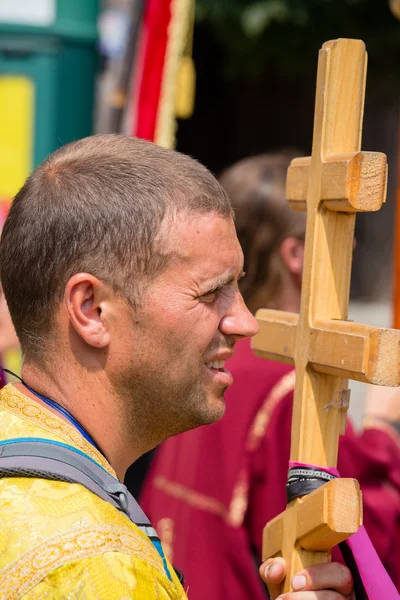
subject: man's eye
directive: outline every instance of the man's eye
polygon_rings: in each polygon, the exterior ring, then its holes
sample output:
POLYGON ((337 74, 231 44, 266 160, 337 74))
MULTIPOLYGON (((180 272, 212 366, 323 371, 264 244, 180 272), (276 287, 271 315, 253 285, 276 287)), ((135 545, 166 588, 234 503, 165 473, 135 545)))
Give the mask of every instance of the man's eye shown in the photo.
POLYGON ((199 298, 205 302, 211 303, 216 297, 218 293, 218 290, 212 290, 202 295, 202 296, 199 298))

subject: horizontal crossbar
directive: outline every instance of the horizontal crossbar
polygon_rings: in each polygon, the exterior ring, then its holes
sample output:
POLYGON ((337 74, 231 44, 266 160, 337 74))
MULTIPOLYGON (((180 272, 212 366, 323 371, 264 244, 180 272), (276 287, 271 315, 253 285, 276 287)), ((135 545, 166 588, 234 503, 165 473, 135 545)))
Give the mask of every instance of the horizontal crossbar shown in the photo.
MULTIPOLYGON (((325 207, 331 210, 354 213, 379 210, 386 198, 387 166, 386 156, 382 153, 362 152, 350 153, 352 154, 331 155, 328 161, 322 165, 322 173, 320 197, 325 207)), ((288 170, 286 189, 286 197, 294 210, 307 210, 306 204, 311 157, 293 159, 288 170)))
MULTIPOLYGON (((348 321, 333 320, 317 322, 310 328, 308 349, 300 348, 300 352, 308 352, 307 360, 317 372, 356 380, 366 383, 389 386, 400 386, 400 330, 389 329, 358 324, 348 321)), ((252 342, 252 347, 256 355, 269 359, 292 364, 296 362, 295 350, 297 333, 298 314, 281 311, 262 309, 256 315, 260 328, 259 332, 252 342)))

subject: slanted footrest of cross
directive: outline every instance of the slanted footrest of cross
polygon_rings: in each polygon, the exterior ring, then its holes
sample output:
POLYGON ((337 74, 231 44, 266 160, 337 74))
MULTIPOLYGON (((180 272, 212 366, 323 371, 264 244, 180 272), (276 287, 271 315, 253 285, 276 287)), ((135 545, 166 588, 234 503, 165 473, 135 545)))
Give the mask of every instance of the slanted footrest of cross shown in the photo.
POLYGON ((361 493, 358 482, 353 479, 334 479, 310 494, 297 499, 289 503, 286 510, 266 525, 263 532, 263 561, 270 557, 283 556, 287 564, 287 575, 285 585, 269 588, 272 598, 291 590, 290 583, 293 576, 301 569, 319 562, 326 562, 326 554, 330 552, 332 548, 355 533, 362 523, 362 508, 361 493), (321 553, 320 561, 313 559, 307 564, 307 551, 321 553))

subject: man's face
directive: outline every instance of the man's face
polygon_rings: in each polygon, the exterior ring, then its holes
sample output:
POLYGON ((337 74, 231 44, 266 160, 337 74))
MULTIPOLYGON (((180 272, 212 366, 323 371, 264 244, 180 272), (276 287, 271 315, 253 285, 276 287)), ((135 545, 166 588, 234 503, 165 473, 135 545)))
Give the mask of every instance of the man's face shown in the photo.
POLYGON ((224 367, 224 362, 233 356, 235 342, 238 338, 252 336, 258 331, 257 323, 245 306, 238 289, 238 282, 243 275, 243 254, 238 241, 232 219, 213 214, 193 215, 180 215, 169 225, 168 236, 173 257, 168 267, 147 289, 142 308, 127 314, 121 321, 121 342, 116 381, 132 399, 132 419, 142 421, 144 428, 158 429, 159 437, 167 436, 218 420, 225 413, 224 392, 232 383, 232 376, 224 367))

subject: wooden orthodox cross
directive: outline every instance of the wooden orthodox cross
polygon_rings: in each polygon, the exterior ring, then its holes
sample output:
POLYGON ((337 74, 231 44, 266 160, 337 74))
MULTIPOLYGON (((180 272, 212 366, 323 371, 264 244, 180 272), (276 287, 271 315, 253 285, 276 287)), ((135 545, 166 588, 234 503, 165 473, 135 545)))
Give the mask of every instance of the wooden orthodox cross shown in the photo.
MULTIPOLYGON (((258 356, 295 364, 296 378, 292 426, 291 461, 326 467, 336 467, 339 434, 343 432, 348 404, 348 379, 389 386, 399 386, 400 332, 353 323, 347 320, 351 265, 356 212, 377 211, 385 200, 387 171, 385 154, 360 151, 367 57, 364 42, 357 40, 340 39, 323 44, 319 57, 312 156, 293 160, 288 170, 287 185, 287 199, 295 210, 307 210, 307 224, 300 314, 261 309, 256 315, 261 329, 251 345, 258 356)), ((286 580, 281 589, 270 590, 273 597, 284 591, 291 591, 290 582, 293 575, 303 568, 330 560, 331 548, 357 531, 362 519, 361 494, 357 482, 350 479, 334 479, 309 495, 289 502, 287 510, 265 526, 263 537, 263 559, 279 555, 286 559, 288 567, 286 580)))

